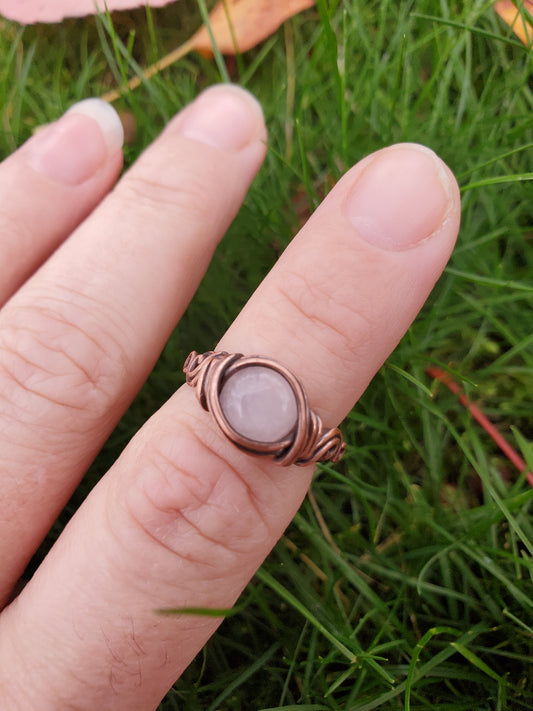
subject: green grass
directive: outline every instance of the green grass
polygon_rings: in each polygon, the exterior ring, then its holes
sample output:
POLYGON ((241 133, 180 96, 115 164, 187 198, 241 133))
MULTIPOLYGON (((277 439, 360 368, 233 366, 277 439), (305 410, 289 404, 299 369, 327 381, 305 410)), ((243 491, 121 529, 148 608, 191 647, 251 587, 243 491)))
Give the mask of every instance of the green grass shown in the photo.
MULTIPOLYGON (((346 168, 369 152, 395 141, 421 141, 436 150, 457 173, 463 192, 463 220, 458 245, 447 270, 416 322, 343 425, 349 448, 340 465, 319 467, 311 492, 289 530, 243 595, 240 613, 228 619, 163 702, 160 710, 273 709, 368 711, 372 709, 511 710, 533 709, 533 491, 451 393, 425 375, 428 364, 452 369, 464 388, 533 467, 533 229, 531 220, 533 116, 532 55, 492 11, 492 2, 322 0, 315 9, 295 18, 258 48, 226 64, 232 80, 245 84, 262 101, 270 131, 270 148, 265 164, 179 328, 171 338, 155 370, 37 556, 35 565, 86 493, 144 421, 182 381, 180 364, 193 343, 198 350, 211 348, 297 229, 298 225, 346 168)), ((182 0, 157 12, 136 11, 108 19, 73 21, 59 27, 19 29, 7 23, 0 33, 0 127, 0 153, 7 154, 30 135, 35 126, 55 118, 73 101, 103 92, 185 40, 201 20, 194 0, 182 0)), ((119 102, 136 116, 139 138, 126 150, 128 163, 157 134, 171 115, 205 86, 221 79, 216 63, 192 55, 119 102)))

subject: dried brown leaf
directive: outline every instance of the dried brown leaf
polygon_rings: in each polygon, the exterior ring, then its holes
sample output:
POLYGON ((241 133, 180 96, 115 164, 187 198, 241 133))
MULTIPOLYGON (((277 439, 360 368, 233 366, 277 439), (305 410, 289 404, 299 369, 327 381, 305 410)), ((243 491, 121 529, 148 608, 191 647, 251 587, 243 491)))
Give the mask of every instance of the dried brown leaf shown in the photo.
POLYGON ((132 90, 139 86, 143 79, 148 79, 179 60, 191 51, 196 51, 208 57, 213 57, 212 35, 218 48, 222 54, 231 55, 244 52, 254 47, 272 34, 289 18, 314 5, 315 0, 220 0, 209 15, 209 29, 205 24, 185 43, 146 69, 142 77, 135 77, 125 86, 107 93, 102 98, 111 103, 128 90, 132 90))
MULTIPOLYGON (((502 19, 505 22, 511 27, 513 31, 526 46, 533 46, 533 26, 526 14, 522 14, 515 4, 510 0, 504 0, 495 3, 494 9, 502 19)), ((529 0, 524 0, 523 7, 530 15, 533 15, 533 2, 529 0)))
MULTIPOLYGON (((314 5, 315 0, 221 0, 212 11, 209 16, 209 21, 211 32, 221 53, 230 55, 239 52, 244 52, 254 47, 272 34, 289 18, 314 5)), ((192 48, 207 56, 213 56, 213 50, 210 33, 206 25, 203 25, 190 41, 192 48)))

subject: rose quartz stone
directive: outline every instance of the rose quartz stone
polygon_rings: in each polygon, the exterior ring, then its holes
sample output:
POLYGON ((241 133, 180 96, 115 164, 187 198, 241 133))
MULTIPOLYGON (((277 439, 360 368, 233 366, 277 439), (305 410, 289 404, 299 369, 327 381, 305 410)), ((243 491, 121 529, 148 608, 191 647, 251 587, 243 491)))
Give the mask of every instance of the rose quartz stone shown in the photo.
POLYGON ((295 427, 297 420, 297 405, 295 396, 287 380, 273 369, 263 366, 252 366, 241 369, 229 377, 222 387, 219 398, 222 411, 228 422, 235 431, 248 439, 266 443, 271 443, 283 439, 295 427))

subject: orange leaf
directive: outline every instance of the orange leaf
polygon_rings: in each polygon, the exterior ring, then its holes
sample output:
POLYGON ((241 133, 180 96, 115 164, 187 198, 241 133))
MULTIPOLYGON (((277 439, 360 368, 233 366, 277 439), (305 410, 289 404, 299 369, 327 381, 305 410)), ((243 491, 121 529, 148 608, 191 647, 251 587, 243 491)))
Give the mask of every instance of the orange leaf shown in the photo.
MULTIPOLYGON (((495 3, 494 9, 503 20, 511 27, 513 31, 526 46, 533 46, 533 26, 525 13, 520 11, 512 0, 502 0, 495 3)), ((524 0, 523 5, 524 10, 533 16, 533 2, 530 0, 524 0)))
MULTIPOLYGON (((314 5, 315 0, 220 0, 212 11, 209 16, 211 32, 221 53, 231 55, 237 52, 244 52, 254 47, 275 32, 285 20, 302 11, 314 5)), ((207 26, 203 25, 190 41, 192 48, 208 57, 213 55, 211 39, 207 26)))
MULTIPOLYGON (((273 33, 290 17, 314 5, 315 0, 220 0, 209 15, 209 27, 221 54, 234 55, 238 52, 244 52, 254 47, 273 33)), ((128 90, 132 90, 139 86, 143 79, 148 79, 179 60, 193 50, 209 57, 213 57, 213 49, 210 32, 205 24, 186 42, 143 71, 142 78, 135 77, 122 87, 107 93, 100 98, 112 103, 128 90)))

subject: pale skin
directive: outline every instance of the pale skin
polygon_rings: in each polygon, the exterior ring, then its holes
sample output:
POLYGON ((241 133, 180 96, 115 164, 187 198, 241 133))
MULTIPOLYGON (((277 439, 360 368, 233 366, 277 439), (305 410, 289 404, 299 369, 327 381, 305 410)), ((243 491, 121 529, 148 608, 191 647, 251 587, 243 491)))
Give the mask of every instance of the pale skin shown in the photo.
MULTIPOLYGON (((214 249, 234 217, 265 154, 267 135, 260 107, 250 95, 234 87, 214 87, 182 111, 115 186, 123 162, 118 129, 111 114, 98 122, 83 110, 66 115, 8 158, 0 167, 0 599, 0 706, 11 711, 72 709, 148 711, 154 708, 219 625, 221 619, 157 616, 153 610, 164 607, 230 608, 291 520, 309 487, 314 467, 281 467, 244 453, 224 439, 189 387, 182 386, 140 431, 83 504, 32 579, 15 599, 8 603, 25 566, 146 377, 200 282, 214 249)), ((419 145, 405 144, 382 149, 350 169, 297 235, 216 348, 277 359, 294 372, 305 387, 311 405, 330 428, 342 420, 415 318, 450 256, 459 229, 460 197, 451 171, 432 153, 419 145)))

